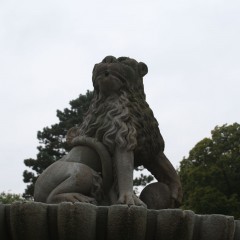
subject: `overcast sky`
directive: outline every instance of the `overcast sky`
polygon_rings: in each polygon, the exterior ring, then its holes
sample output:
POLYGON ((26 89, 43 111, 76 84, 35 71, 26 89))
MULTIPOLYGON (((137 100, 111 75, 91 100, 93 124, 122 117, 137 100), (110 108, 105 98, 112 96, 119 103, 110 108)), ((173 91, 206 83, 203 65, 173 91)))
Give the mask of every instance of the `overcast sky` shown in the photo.
POLYGON ((1 118, 0 131, 1 135, 0 142, 1 163, 0 168, 0 191, 10 191, 14 193, 21 193, 26 189, 21 176, 26 168, 22 160, 36 157, 38 142, 36 136, 37 131, 57 122, 56 110, 68 107, 70 100, 77 98, 80 93, 85 94, 87 89, 92 90, 91 74, 94 64, 101 61, 106 55, 127 56, 146 63, 150 71, 144 78, 145 90, 148 102, 155 114, 166 144, 165 152, 175 167, 179 166, 179 162, 199 140, 209 136, 212 129, 217 125, 231 124, 240 120, 240 0, 164 0, 128 0, 116 1, 112 0, 64 1, 0 0, 0 108, 1 118))

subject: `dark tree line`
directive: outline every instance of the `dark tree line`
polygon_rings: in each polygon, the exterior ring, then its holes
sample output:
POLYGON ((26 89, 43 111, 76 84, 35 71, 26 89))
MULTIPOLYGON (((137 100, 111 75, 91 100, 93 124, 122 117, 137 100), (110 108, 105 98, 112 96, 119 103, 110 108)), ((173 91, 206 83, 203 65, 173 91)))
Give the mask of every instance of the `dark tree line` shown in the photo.
POLYGON ((183 200, 183 208, 192 210, 201 214, 222 214, 235 216, 236 218, 240 218, 240 136, 240 124, 236 123, 230 125, 217 126, 211 133, 211 138, 205 138, 196 144, 194 148, 190 152, 188 158, 184 158, 181 162, 179 171, 183 188, 184 199, 183 200))

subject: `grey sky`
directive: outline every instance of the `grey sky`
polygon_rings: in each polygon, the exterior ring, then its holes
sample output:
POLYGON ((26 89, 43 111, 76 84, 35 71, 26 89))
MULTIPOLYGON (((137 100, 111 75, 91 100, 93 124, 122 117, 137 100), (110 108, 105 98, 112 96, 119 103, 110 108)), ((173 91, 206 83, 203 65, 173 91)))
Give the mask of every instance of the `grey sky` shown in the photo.
POLYGON ((36 132, 57 122, 56 110, 68 107, 68 102, 92 88, 91 81, 91 72, 94 64, 101 61, 106 55, 128 56, 144 62, 148 65, 149 71, 144 80, 147 99, 154 112, 166 143, 166 153, 174 166, 178 166, 180 161, 199 140, 210 135, 210 131, 217 125, 228 123, 239 122, 240 114, 239 106, 240 70, 240 0, 204 0, 198 1, 186 0, 164 1, 160 0, 84 1, 29 1, 10 1, 2 0, 0 4, 0 98, 1 119, 0 130, 2 136, 0 142, 1 165, 0 170, 0 191, 24 192, 25 185, 22 180, 22 172, 26 169, 22 160, 30 157, 35 158, 37 145, 36 132))

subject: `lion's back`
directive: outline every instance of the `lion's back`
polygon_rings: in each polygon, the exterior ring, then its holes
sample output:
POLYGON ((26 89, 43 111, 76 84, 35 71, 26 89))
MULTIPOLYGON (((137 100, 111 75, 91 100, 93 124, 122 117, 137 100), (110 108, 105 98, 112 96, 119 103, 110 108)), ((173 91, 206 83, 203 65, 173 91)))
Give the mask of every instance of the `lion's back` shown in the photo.
POLYGON ((134 152, 135 156, 135 166, 144 165, 148 162, 153 160, 159 152, 163 152, 164 150, 164 141, 159 129, 157 120, 155 118, 151 109, 145 100, 143 100, 138 102, 139 107, 131 112, 134 116, 134 120, 137 132, 137 146, 134 152))

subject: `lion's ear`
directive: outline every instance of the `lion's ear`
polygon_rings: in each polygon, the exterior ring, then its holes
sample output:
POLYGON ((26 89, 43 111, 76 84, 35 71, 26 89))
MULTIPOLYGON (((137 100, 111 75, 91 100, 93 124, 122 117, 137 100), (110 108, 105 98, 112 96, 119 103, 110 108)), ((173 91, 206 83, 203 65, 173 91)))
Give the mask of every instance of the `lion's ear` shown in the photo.
POLYGON ((145 76, 148 72, 148 68, 146 64, 142 62, 139 62, 138 65, 139 75, 140 73, 141 77, 145 76))
POLYGON ((93 69, 92 72, 93 73, 94 73, 96 68, 98 64, 95 64, 93 69))

